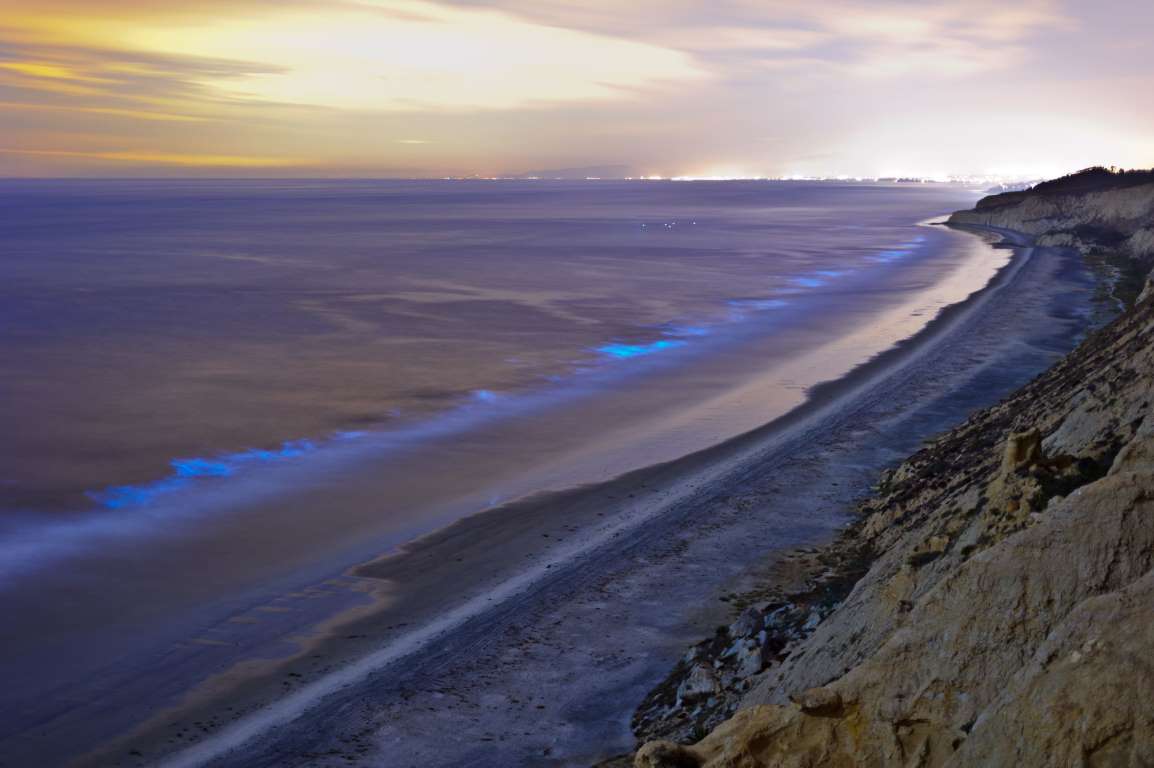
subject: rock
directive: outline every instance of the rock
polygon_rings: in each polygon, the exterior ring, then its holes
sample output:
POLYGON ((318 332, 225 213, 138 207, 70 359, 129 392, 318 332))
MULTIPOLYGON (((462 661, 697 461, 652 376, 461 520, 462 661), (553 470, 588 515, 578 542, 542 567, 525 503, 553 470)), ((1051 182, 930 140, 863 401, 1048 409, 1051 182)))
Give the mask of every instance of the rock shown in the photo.
POLYGON ((698 768, 701 764, 699 758, 690 750, 680 745, 666 741, 655 741, 644 745, 638 752, 634 761, 635 768, 698 768))
POLYGON ((735 663, 736 663, 735 676, 740 679, 748 678, 761 672, 764 667, 764 658, 761 644, 751 641, 746 643, 736 656, 735 663))
POLYGON ((1154 605, 1154 577, 1148 574, 1126 590, 1085 601, 1058 628, 976 724, 953 762, 958 765, 993 765, 1004 755, 1015 754, 1023 765, 1154 765, 1154 672, 1147 664, 1132 664, 1132 659, 1148 657, 1154 645, 1154 623, 1151 619, 1149 606, 1154 605))
POLYGON ((697 644, 688 650, 683 658, 684 663, 690 665, 702 658, 706 655, 707 650, 704 644, 697 644))
POLYGON ((839 716, 845 711, 841 695, 832 689, 824 687, 820 687, 807 690, 789 697, 805 714, 820 716, 839 716))
POLYGON ((715 671, 711 667, 701 664, 696 664, 677 689, 677 697, 679 701, 690 702, 705 699, 720 692, 721 687, 715 671))
MULTIPOLYGON (((1143 303, 1152 298, 1154 298, 1154 278, 1147 277, 1142 290, 1137 299, 1137 303, 1143 303)), ((1154 240, 1154 234, 1151 235, 1151 240, 1154 240)), ((1154 250, 1154 246, 1152 246, 1150 250, 1154 250)))
POLYGON ((1042 523, 1015 534, 961 565, 951 577, 917 601, 909 623, 830 686, 817 687, 792 696, 794 707, 751 704, 687 751, 704 768, 775 766, 866 766, 915 765, 933 768, 972 766, 1154 765, 1154 668, 1140 662, 1154 650, 1154 511, 1154 476, 1123 473, 1094 482, 1076 499, 1068 499, 1042 523))
POLYGON ((762 612, 756 608, 749 607, 730 625, 729 630, 731 636, 737 638, 742 638, 753 637, 763 628, 764 622, 764 616, 762 612))
POLYGON ((932 536, 907 557, 907 562, 914 567, 919 567, 935 559, 945 552, 949 548, 950 540, 947 536, 932 536))
POLYGON ((1041 462, 1043 458, 1042 443, 1042 437, 1040 431, 1035 428, 1021 433, 1012 433, 1007 440, 1004 449, 1001 469, 1003 474, 1009 474, 1023 470, 1041 462))
MULTIPOLYGON (((1003 448, 1000 470, 987 489, 988 512, 986 518, 988 533, 997 539, 1036 520, 1036 514, 1044 510, 1052 497, 1059 495, 1059 489, 1073 488, 1080 484, 1081 471, 1074 457, 1066 455, 1046 456, 1041 430, 1034 428, 1027 431, 1010 433, 1003 448)), ((923 562, 936 556, 931 547, 916 554, 923 562)))
POLYGON ((773 627, 789 615, 790 609, 790 605, 784 605, 773 610, 765 614, 764 625, 767 629, 773 627))
POLYGON ((1115 475, 1121 472, 1140 472, 1146 474, 1154 473, 1154 415, 1147 416, 1133 438, 1117 454, 1107 475, 1115 475))

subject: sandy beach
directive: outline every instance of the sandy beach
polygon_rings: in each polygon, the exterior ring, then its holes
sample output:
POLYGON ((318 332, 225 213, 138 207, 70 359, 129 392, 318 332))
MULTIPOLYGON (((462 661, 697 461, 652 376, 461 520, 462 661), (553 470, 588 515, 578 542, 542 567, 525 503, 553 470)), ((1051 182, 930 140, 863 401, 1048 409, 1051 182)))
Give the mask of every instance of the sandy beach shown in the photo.
POLYGON ((1074 254, 1015 242, 1014 256, 985 290, 943 313, 917 337, 812 393, 807 404, 761 429, 698 454, 628 474, 610 483, 524 501, 463 520, 404 548, 403 552, 356 568, 348 576, 375 599, 312 635, 293 659, 251 663, 220 676, 196 692, 177 710, 163 712, 131 736, 80 762, 89 765, 586 765, 630 749, 632 710, 692 641, 733 616, 725 595, 751 587, 774 563, 773 554, 827 542, 845 523, 853 504, 869 487, 878 472, 975 408, 994 402, 1052 363, 1089 327, 1094 283, 1074 254), (592 743, 605 746, 594 755, 575 747, 592 743))

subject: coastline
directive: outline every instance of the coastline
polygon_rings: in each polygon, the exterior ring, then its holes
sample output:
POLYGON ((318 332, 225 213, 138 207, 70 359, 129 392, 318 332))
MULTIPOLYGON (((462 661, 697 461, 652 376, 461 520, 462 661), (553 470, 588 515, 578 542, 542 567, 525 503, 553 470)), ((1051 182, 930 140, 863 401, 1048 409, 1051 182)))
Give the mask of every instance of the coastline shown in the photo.
POLYGON ((1147 764, 1154 753, 1154 723, 1149 714, 1154 681, 1140 662, 1154 642, 1148 608, 1154 590, 1149 523, 1154 495, 1154 424, 1149 397, 1154 376, 1154 285, 1148 224, 1154 173, 1093 168, 1016 193, 996 195, 950 217, 953 224, 1009 227, 1080 255, 1106 291, 1097 301, 1101 318, 1073 350, 997 404, 979 409, 885 472, 857 509, 857 520, 833 545, 811 553, 825 568, 802 566, 809 583, 790 593, 768 589, 747 596, 753 605, 712 638, 693 647, 636 715, 644 742, 636 752, 602 764, 643 768, 706 768, 797 764, 962 766, 966 765, 1147 764), (728 693, 729 712, 702 712, 728 693), (1142 288, 1118 279, 1122 274, 1143 275, 1142 288))
MULTIPOLYGON (((1007 258, 961 235, 914 223, 943 207, 910 190, 920 209, 891 209, 892 238, 870 235, 876 203, 863 212, 864 232, 843 213, 833 222, 852 247, 828 265, 825 256, 784 271, 758 259, 746 266, 764 278, 756 284, 725 282, 724 300, 710 304, 725 315, 725 324, 681 348, 635 360, 611 361, 566 380, 467 404, 464 427, 430 435, 418 417, 419 435, 382 430, 299 458, 220 479, 203 478, 172 500, 112 514, 88 515, 83 525, 29 526, 64 559, 28 557, 29 570, 5 585, 7 659, 0 752, 38 761, 62 762, 135 727, 222 671, 235 678, 268 659, 277 664, 334 627, 331 620, 404 593, 377 579, 346 575, 348 569, 451 521, 537 489, 577 487, 690 453, 767 422, 802 400, 808 388, 920 329, 940 305, 959 301, 982 286, 1007 258), (793 274, 819 276, 818 265, 851 269, 819 286, 793 284, 793 274), (855 342, 839 362, 821 350, 851 333, 855 342), (745 307, 752 297, 777 295, 777 285, 786 298, 785 306, 745 307), (908 322, 874 325, 900 306, 908 322), (858 329, 876 329, 872 340, 858 329)), ((453 558, 430 594, 451 610, 476 583, 481 560, 457 564, 453 558)), ((795 241, 823 249, 837 240, 799 226, 785 240, 764 243, 772 253, 795 241)), ((550 548, 557 536, 551 535, 518 541, 536 554, 550 548)), ((503 566, 509 574, 528 562, 512 556, 503 566)), ((701 246, 724 245, 721 238, 697 235, 701 246)), ((371 641, 340 658, 373 652, 371 641)), ((201 732, 195 721, 182 733, 186 739, 201 732)), ((862 189, 852 195, 864 201, 876 193, 862 189)), ((268 691, 280 691, 280 680, 272 679, 268 691)), ((515 518, 506 528, 519 533, 515 518)))
MULTIPOLYGON (((760 674, 787 659, 848 596, 880 553, 874 551, 861 532, 871 513, 874 494, 888 483, 894 469, 885 469, 847 515, 847 524, 830 539, 815 546, 800 547, 780 554, 746 587, 722 598, 734 608, 734 622, 717 627, 713 636, 693 644, 637 708, 630 723, 640 745, 650 741, 695 743, 736 713, 760 674), (703 665, 716 668, 715 678, 705 688, 694 676, 694 669, 703 665), (754 654, 753 637, 760 638, 754 654)), ((945 225, 978 236, 997 235, 1002 247, 1037 249, 1034 236, 1008 228, 976 223, 954 223, 945 225)), ((1112 313, 1106 305, 1118 301, 1112 292, 1112 276, 1097 267, 1093 270, 1099 287, 1087 332, 1105 324, 1112 313)), ((633 765, 633 751, 598 762, 597 768, 628 768, 633 765)), ((1002 280, 1013 280, 1011 264, 990 283, 993 289, 1002 280)), ((962 313, 965 307, 955 306, 944 311, 941 318, 945 326, 954 312, 962 313)), ((920 445, 932 447, 936 434, 920 445)), ((886 354, 901 355, 900 347, 886 354)))
MULTIPOLYGON (((831 538, 846 523, 845 510, 867 488, 875 466, 899 457, 902 446, 918 439, 914 432, 926 437, 933 424, 908 425, 893 445, 873 448, 869 457, 858 456, 857 466, 845 466, 846 453, 854 453, 843 444, 838 458, 843 466, 816 470, 803 464, 823 461, 821 455, 799 455, 798 444, 824 445, 826 463, 837 464, 829 447, 861 440, 877 422, 885 420, 886 397, 898 389, 927 385, 912 380, 936 367, 939 381, 925 387, 940 396, 943 382, 960 374, 943 370, 942 362, 924 359, 945 353, 943 341, 957 336, 962 328, 980 320, 992 297, 1015 285, 1025 267, 1038 264, 1031 250, 1024 247, 981 293, 943 313, 915 339, 843 379, 815 391, 806 407, 770 425, 699 454, 625 476, 591 494, 586 488, 551 498, 547 505, 531 499, 514 511, 527 535, 576 536, 566 528, 623 501, 617 497, 640 492, 650 494, 645 503, 628 502, 635 512, 615 531, 612 526, 602 526, 600 539, 584 544, 577 542, 563 543, 574 551, 542 556, 532 567, 533 578, 510 587, 503 604, 496 608, 487 607, 483 573, 473 574, 480 588, 473 597, 481 601, 472 613, 460 615, 461 623, 441 639, 452 645, 498 651, 481 630, 496 635, 495 626, 518 622, 517 616, 544 616, 543 605, 566 603, 556 596, 594 589, 631 558, 645 558, 649 567, 635 565, 634 571, 649 571, 647 576, 633 572, 633 582, 654 585, 664 580, 657 572, 673 563, 682 551, 701 544, 702 538, 688 533, 710 527, 714 543, 727 542, 733 550, 733 537, 750 517, 761 516, 774 522, 772 529, 738 547, 745 565, 764 559, 764 551, 782 551, 797 545, 812 545, 831 538), (755 515, 733 503, 735 497, 744 505, 767 506, 765 489, 755 487, 766 482, 766 468, 795 461, 794 471, 811 479, 840 477, 837 490, 828 494, 814 493, 809 500, 796 500, 792 517, 761 508, 755 515), (837 435, 840 428, 856 424, 861 433, 848 438, 837 435), (807 506, 813 515, 803 523, 797 518, 796 511, 807 506), (553 529, 544 529, 546 506, 552 510, 553 529), (704 509, 718 510, 717 514, 702 515, 704 509), (530 521, 534 508, 540 517, 530 521)), ((382 561, 361 573, 413 586, 422 569, 421 552, 434 559, 445 557, 447 545, 465 553, 486 548, 485 537, 508 539, 501 521, 510 519, 509 508, 499 514, 476 516, 444 530, 408 550, 409 566, 400 566, 401 558, 382 561)), ((663 671, 697 629, 725 618, 729 608, 723 603, 686 621, 682 616, 674 626, 652 627, 652 634, 665 634, 657 644, 658 652, 639 663, 635 658, 627 663, 630 695, 640 696, 663 671)), ((268 737, 249 746, 240 765, 292 764, 290 754, 309 755, 309 764, 318 764, 316 755, 345 742, 347 755, 362 756, 374 740, 369 729, 355 739, 323 733, 320 727, 315 734, 280 734, 290 745, 287 749, 268 737), (273 762, 262 762, 260 755, 275 755, 273 762)), ((361 646, 377 646, 389 633, 381 620, 370 617, 341 629, 346 637, 339 651, 310 648, 310 657, 322 656, 298 671, 286 666, 290 689, 303 689, 338 662, 335 657, 356 658, 356 639, 365 639, 361 646)), ((141 757, 130 756, 120 764, 151 764, 151 756, 171 748, 171 730, 157 728, 150 736, 147 731, 131 742, 141 757)), ((406 661, 410 683, 415 668, 448 669, 461 653, 424 651, 406 661)), ((602 718, 597 727, 614 736, 604 743, 619 745, 626 736, 620 719, 602 718)), ((724 572, 713 581, 734 584, 751 579, 745 568, 719 563, 724 572)), ((335 697, 345 703, 326 702, 322 709, 347 713, 361 694, 345 689, 335 697)), ((364 682, 351 686, 360 692, 368 685, 376 697, 390 698, 385 674, 378 674, 375 683, 364 682)), ((597 758, 597 755, 565 756, 563 749, 539 757, 550 764, 597 758)), ((959 402, 951 413, 922 414, 927 422, 962 417, 968 404, 959 402)), ((310 713, 311 721, 339 731, 343 725, 331 715, 315 717, 310 713)), ((210 706, 199 714, 194 707, 188 719, 204 723, 212 730, 210 706)), ((961 360, 975 351, 970 349, 953 363, 973 374, 974 363, 961 360)), ((255 708, 262 698, 254 687, 250 701, 255 708)), ((449 586, 469 598, 468 589, 457 584, 449 586)), ((409 700, 425 695, 415 691, 409 700)), ((363 669, 352 677, 366 677, 363 669)))

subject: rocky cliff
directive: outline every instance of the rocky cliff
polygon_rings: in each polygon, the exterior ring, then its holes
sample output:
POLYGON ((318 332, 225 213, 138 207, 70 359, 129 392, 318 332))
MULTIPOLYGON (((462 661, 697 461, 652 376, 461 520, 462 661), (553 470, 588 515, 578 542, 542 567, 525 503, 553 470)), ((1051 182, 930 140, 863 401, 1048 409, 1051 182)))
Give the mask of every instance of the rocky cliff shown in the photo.
MULTIPOLYGON (((753 677, 739 711, 690 747, 684 730, 642 746, 634 763, 647 768, 770 766, 1154 765, 1154 392, 1154 291, 1147 289, 1140 301, 1057 365, 998 406, 981 411, 883 477, 876 495, 864 504, 860 521, 827 554, 834 564, 799 597, 750 608, 731 626, 687 655, 675 687, 654 693, 680 703, 720 690, 718 676, 769 667, 753 677), (713 649, 716 662, 698 662, 713 649)), ((1026 231, 1046 242, 1077 245, 1088 252, 1111 249, 1139 262, 1149 258, 1154 212, 1154 179, 1094 171, 1025 192, 994 196, 953 221, 1026 231)), ((640 713, 639 733, 663 733, 640 713)))
POLYGON ((1060 179, 1039 184, 1030 190, 992 195, 981 200, 973 210, 957 212, 950 219, 951 224, 989 226, 1013 230, 1036 236, 1038 245, 1073 247, 1092 257, 1105 257, 1120 273, 1121 295, 1130 301, 1154 261, 1154 171, 1113 172, 1102 168, 1094 168, 1060 179))

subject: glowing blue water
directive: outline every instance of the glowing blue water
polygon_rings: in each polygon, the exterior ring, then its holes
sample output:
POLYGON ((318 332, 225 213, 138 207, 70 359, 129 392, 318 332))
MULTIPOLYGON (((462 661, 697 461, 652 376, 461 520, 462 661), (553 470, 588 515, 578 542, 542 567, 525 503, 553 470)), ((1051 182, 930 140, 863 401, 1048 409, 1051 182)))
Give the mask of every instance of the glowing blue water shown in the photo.
POLYGON ((645 344, 611 343, 598 347, 597 351, 607 357, 615 359, 626 359, 640 357, 671 349, 685 346, 685 341, 659 340, 645 344))
POLYGON ((855 285, 889 269, 906 269, 925 239, 913 222, 969 203, 957 190, 890 186, 748 183, 214 182, 1 181, 0 270, 0 423, 6 426, 0 445, 0 516, 70 513, 95 503, 106 509, 137 509, 198 484, 218 486, 257 467, 310 457, 340 431, 376 433, 398 419, 429 418, 461 405, 496 408, 530 387, 564 384, 588 369, 636 370, 690 362, 691 352, 716 346, 734 323, 773 323, 828 295, 848 304, 861 300, 855 285))
MULTIPOLYGON (((189 488, 194 480, 231 477, 249 466, 283 461, 298 458, 317 450, 318 444, 310 440, 297 440, 286 443, 276 450, 253 449, 209 458, 183 458, 170 461, 174 474, 149 484, 116 486, 87 493, 93 501, 108 509, 120 509, 143 506, 171 493, 189 488)), ((340 435, 343 440, 354 437, 357 433, 347 432, 340 435)))

